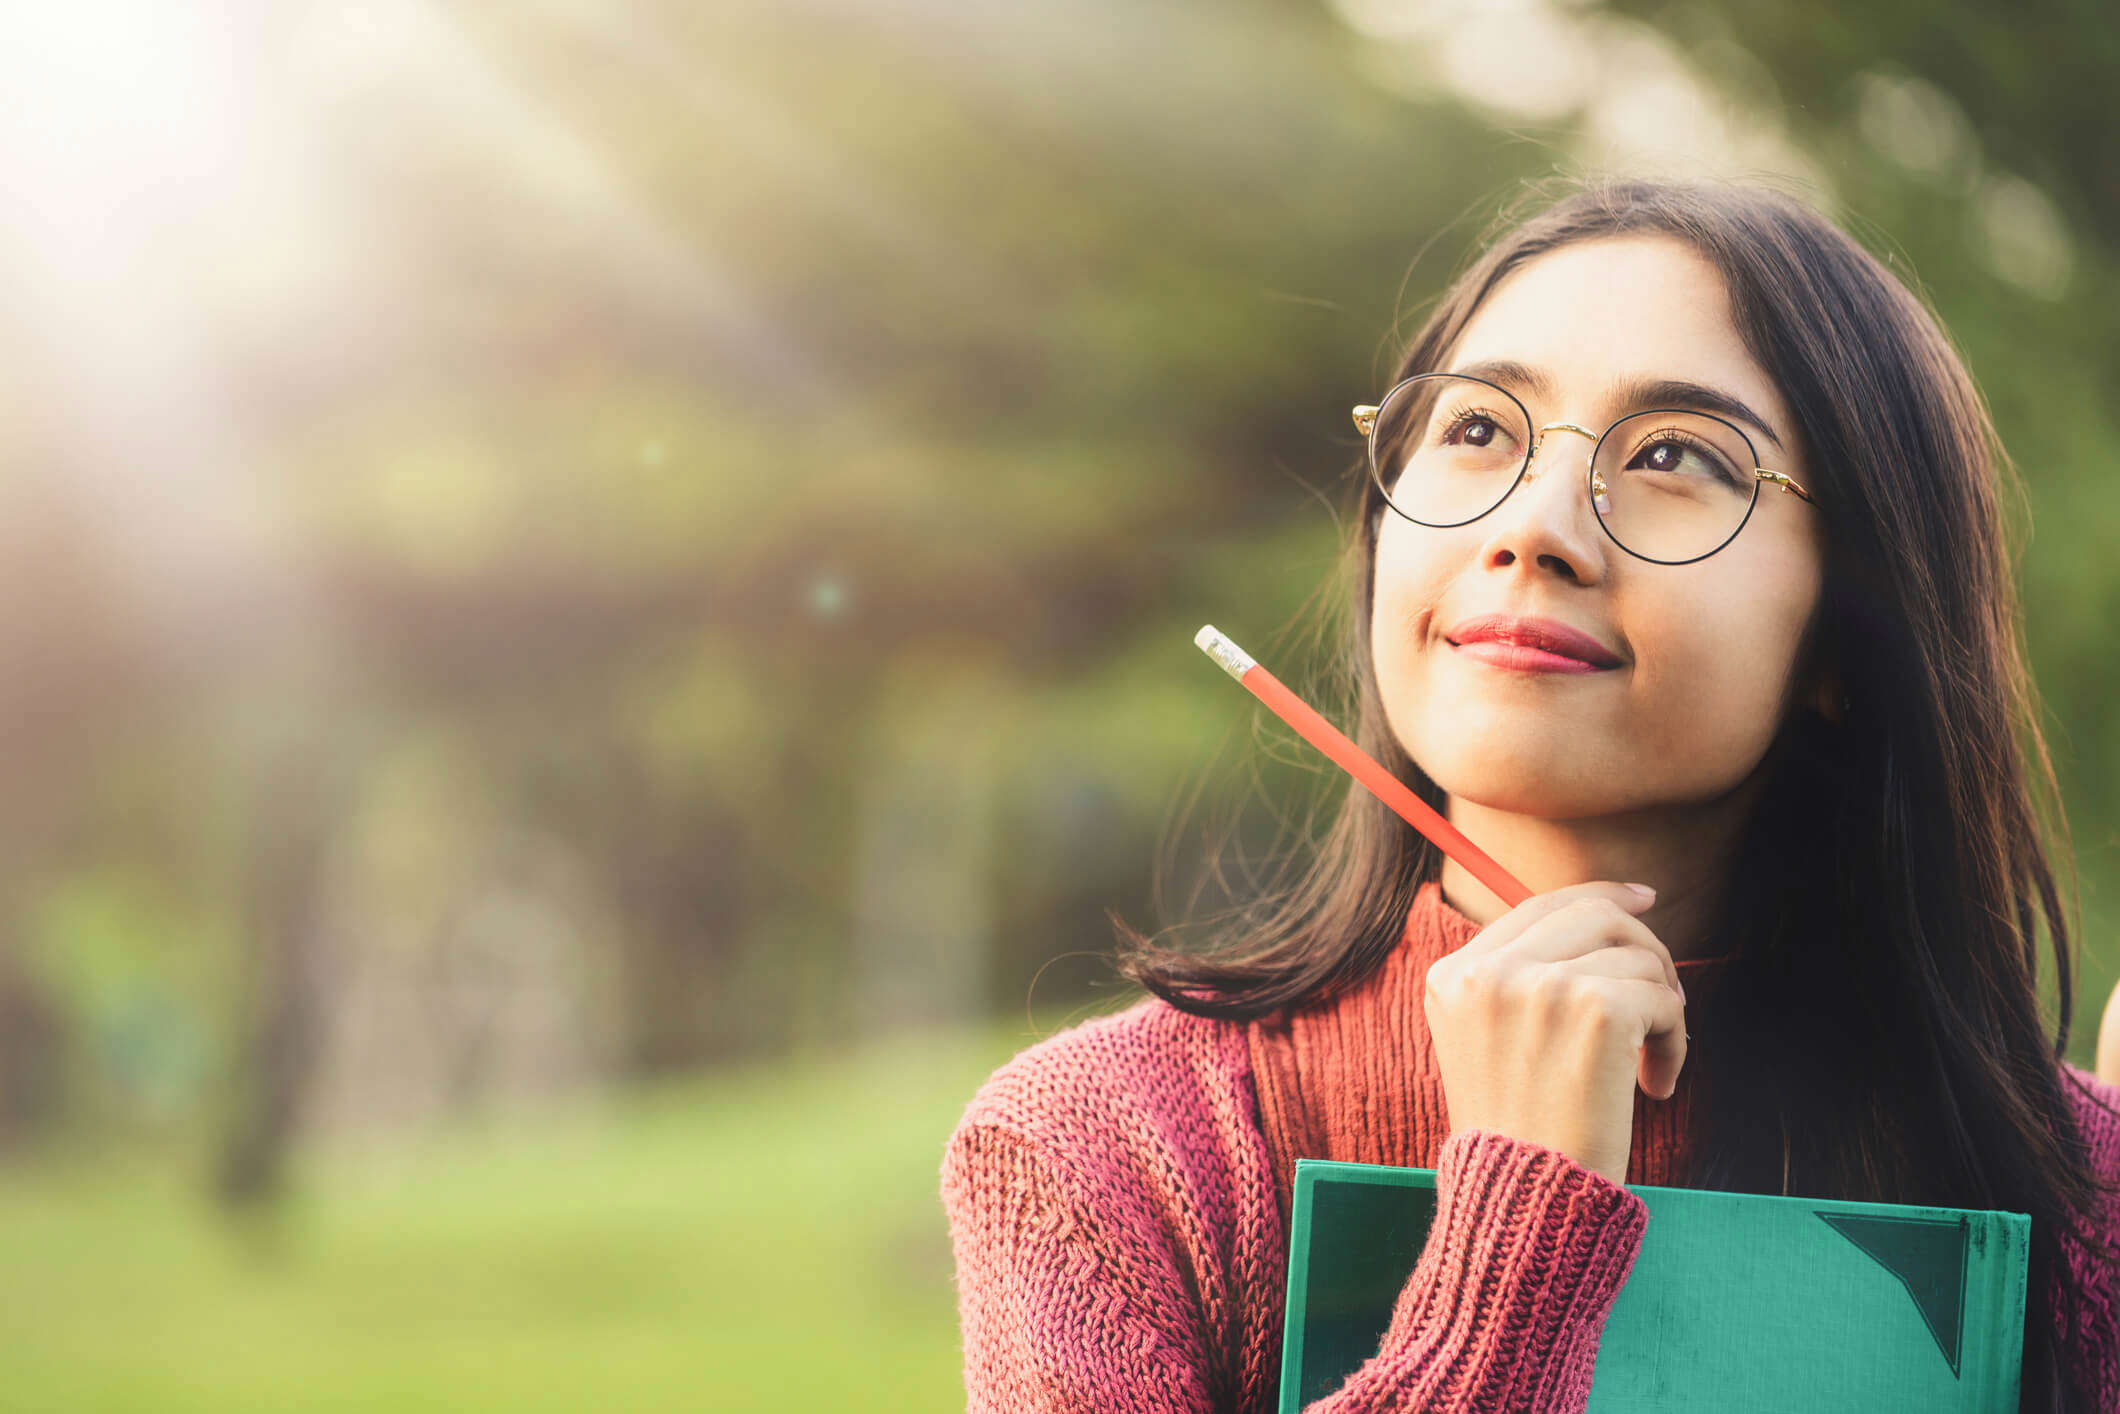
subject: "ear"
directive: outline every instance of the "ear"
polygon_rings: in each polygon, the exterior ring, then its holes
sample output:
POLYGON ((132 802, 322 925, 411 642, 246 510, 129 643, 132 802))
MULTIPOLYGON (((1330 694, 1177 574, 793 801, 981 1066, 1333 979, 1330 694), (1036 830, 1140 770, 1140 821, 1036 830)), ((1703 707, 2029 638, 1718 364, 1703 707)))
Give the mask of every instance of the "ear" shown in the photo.
POLYGON ((1845 689, 1838 671, 1827 669, 1814 675, 1812 685, 1805 695, 1805 704, 1832 725, 1838 726, 1844 723, 1846 714, 1843 705, 1845 689))
POLYGON ((1825 634, 1824 615, 1828 606, 1822 596, 1804 630, 1797 655, 1796 677, 1804 685, 1799 694, 1800 708, 1811 710, 1831 726, 1843 724, 1846 714, 1844 707, 1845 686, 1837 666, 1835 649, 1828 644, 1825 634))

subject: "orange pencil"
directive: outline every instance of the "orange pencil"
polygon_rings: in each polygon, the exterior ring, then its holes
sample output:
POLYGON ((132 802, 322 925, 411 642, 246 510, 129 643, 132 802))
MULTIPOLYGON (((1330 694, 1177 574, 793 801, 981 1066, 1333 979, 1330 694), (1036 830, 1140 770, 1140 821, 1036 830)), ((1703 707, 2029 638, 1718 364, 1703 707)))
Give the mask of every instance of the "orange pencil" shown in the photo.
POLYGON ((1451 857, 1512 908, 1530 896, 1532 892, 1350 740, 1222 633, 1209 624, 1196 633, 1195 643, 1277 715, 1451 857))

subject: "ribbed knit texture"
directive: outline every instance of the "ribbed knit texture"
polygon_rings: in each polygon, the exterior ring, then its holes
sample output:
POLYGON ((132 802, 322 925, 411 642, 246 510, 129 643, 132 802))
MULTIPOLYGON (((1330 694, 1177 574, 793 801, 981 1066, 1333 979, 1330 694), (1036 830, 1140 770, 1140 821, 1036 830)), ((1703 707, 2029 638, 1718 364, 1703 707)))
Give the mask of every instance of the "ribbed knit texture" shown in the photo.
MULTIPOLYGON (((1426 1023, 1423 995, 1428 966, 1476 937, 1482 925, 1444 901, 1439 885, 1431 881, 1417 893, 1404 940, 1359 990, 1330 1004, 1264 1018, 1246 1028, 1259 1108, 1284 1210, 1291 1195, 1296 1156, 1434 1168, 1449 1128, 1445 1093, 1426 1023)), ((1636 1087, 1627 1182, 1685 1187, 1686 1147, 1699 1067, 1687 1064, 1670 1101, 1653 1100, 1636 1087)), ((1690 1009, 1706 997, 1728 970, 1728 957, 1675 960, 1690 1009)))
MULTIPOLYGON (((1376 1354, 1310 1412, 1582 1411, 1606 1318, 1637 1257, 1648 1216, 1640 1197, 1554 1150, 1481 1129, 1451 1133, 1420 1000, 1427 965, 1480 931, 1430 883, 1417 894, 1403 943, 1363 986, 1331 1003, 1246 1024, 1189 1016, 1153 998, 1050 1037, 1003 1065, 975 1095, 945 1150, 941 1187, 954 1245, 969 1408, 1012 1413, 1268 1414, 1277 1404, 1286 1265, 1287 1201, 1298 1156, 1436 1168, 1437 1217, 1376 1354)), ((1686 1068, 1669 1103, 1637 1094, 1629 1183, 1682 1184, 1691 1109, 1686 1068)), ((2120 1414, 2120 1293, 2098 1284, 2064 1350, 2110 1414, 2120 1414)), ((2077 1111, 2099 1172, 2120 1174, 2120 1121, 2078 1097, 2077 1111)), ((1726 958, 1679 963, 1690 1002, 1720 981, 1726 958)), ((2117 1107, 2120 1091, 2069 1066, 2072 1075, 2117 1107)), ((2105 1211, 2104 1231, 2120 1237, 2120 1202, 2105 1211)))

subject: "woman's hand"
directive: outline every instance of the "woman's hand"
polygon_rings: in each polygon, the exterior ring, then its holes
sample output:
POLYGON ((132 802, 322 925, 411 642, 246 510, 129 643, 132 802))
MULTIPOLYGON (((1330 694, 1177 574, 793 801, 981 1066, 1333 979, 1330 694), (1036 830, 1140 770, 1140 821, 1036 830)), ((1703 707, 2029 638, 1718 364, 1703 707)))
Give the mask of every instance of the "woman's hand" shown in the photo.
POLYGON ((1654 901, 1619 882, 1588 882, 1532 896, 1492 923, 1459 949, 1437 960, 1427 971, 1424 1006, 1445 1091, 1452 1131, 1478 1127, 1556 1149, 1617 1183, 1623 1183, 1630 1151, 1634 1084, 1655 1098, 1670 1097, 1686 1056, 1683 998, 1675 967, 1666 947, 1635 915, 1654 901))

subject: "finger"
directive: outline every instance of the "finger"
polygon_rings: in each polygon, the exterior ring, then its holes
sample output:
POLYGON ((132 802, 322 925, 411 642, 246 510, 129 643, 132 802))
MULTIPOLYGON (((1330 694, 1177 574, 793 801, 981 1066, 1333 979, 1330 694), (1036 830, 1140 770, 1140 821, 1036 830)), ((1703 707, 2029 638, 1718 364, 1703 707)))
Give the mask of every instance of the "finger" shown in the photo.
POLYGON ((1685 1061, 1688 1045, 1682 1008, 1672 990, 1654 979, 1617 979, 1590 975, 1582 980, 1606 995, 1613 1014, 1640 1025, 1642 1038, 1636 1072, 1642 1089, 1653 1098, 1668 1099, 1673 1092, 1685 1061))
POLYGON ((1611 881, 1587 881, 1532 896, 1486 927, 1459 951, 1473 956, 1492 951, 1512 941, 1534 924, 1586 898, 1608 898, 1630 914, 1647 908, 1653 900, 1638 894, 1625 884, 1611 881))
POLYGON ((1683 988, 1667 946, 1639 918, 1600 897, 1580 899, 1529 927, 1507 948, 1511 956, 1547 961, 1558 961, 1613 949, 1641 951, 1657 960, 1665 982, 1683 998, 1683 988))
POLYGON ((1645 949, 1623 946, 1608 946, 1546 964, 1571 975, 1605 977, 1617 980, 1638 980, 1668 986, 1670 981, 1663 962, 1645 949))
POLYGON ((1661 986, 1651 986, 1644 1004, 1655 1023, 1645 1036, 1637 1074, 1643 1089, 1654 1098, 1667 1099, 1673 1094, 1688 1053, 1689 1041, 1682 1004, 1671 991, 1661 986))

